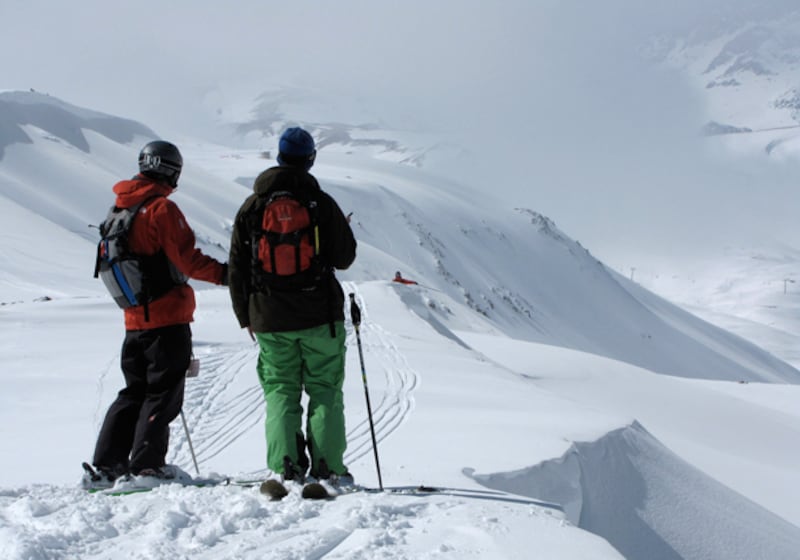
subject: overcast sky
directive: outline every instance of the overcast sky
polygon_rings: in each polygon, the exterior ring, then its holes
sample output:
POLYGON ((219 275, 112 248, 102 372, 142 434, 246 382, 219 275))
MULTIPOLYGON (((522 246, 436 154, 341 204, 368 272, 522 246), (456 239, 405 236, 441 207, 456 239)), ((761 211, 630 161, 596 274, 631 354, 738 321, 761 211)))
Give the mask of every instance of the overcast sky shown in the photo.
MULTIPOLYGON (((741 180, 741 173, 706 161, 696 134, 698 122, 703 122, 702 104, 681 78, 645 64, 635 49, 656 33, 688 29, 690 21, 711 29, 731 20, 781 13, 794 2, 742 0, 643 2, 639 0, 580 1, 576 0, 406 0, 402 2, 358 0, 276 2, 252 0, 221 3, 198 0, 114 2, 103 1, 5 0, 0 5, 0 89, 35 89, 82 106, 141 121, 155 130, 203 134, 209 130, 208 102, 222 88, 255 96, 260 89, 285 81, 368 99, 398 126, 421 126, 458 133, 481 155, 471 173, 477 183, 495 182, 507 185, 511 198, 552 217, 565 231, 589 247, 632 244, 668 251, 672 236, 684 237, 689 244, 701 234, 707 214, 719 211, 720 185, 747 194, 756 178, 741 180)), ((733 227, 728 217, 762 203, 746 196, 707 227, 723 238, 733 227)))

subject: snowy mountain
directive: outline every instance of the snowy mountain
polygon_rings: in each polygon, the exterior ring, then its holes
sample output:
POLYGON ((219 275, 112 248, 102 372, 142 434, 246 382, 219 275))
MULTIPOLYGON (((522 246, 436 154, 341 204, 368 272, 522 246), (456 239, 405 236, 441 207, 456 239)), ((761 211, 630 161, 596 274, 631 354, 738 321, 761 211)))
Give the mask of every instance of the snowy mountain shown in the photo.
POLYGON ((766 9, 738 17, 734 14, 727 21, 722 19, 713 26, 703 26, 679 33, 662 36, 652 44, 650 55, 683 71, 706 102, 708 120, 704 129, 708 135, 734 134, 757 137, 760 148, 768 153, 789 151, 796 155, 800 110, 800 13, 796 7, 773 10, 766 9))
POLYGON ((424 127, 416 125, 416 119, 410 117, 404 118, 405 126, 398 126, 387 121, 373 101, 300 86, 273 86, 260 93, 254 100, 227 97, 220 93, 207 103, 216 115, 219 124, 227 130, 245 146, 257 146, 266 154, 276 155, 279 135, 286 128, 300 123, 315 136, 318 147, 332 153, 369 155, 376 159, 417 167, 434 168, 446 164, 451 166, 470 157, 470 151, 442 132, 425 132, 424 127))
MULTIPOLYGON (((146 126, 77 108, 36 93, 0 93, 4 143, 0 169, 0 251, 5 265, 0 277, 0 335, 5 365, 0 420, 15 428, 1 444, 4 461, 0 506, 0 552, 6 558, 221 557, 264 558, 406 558, 526 558, 532 549, 557 558, 791 558, 800 543, 795 445, 800 419, 794 407, 800 372, 751 342, 698 318, 612 270, 534 209, 505 207, 503 201, 443 179, 418 166, 397 164, 418 153, 406 143, 352 141, 376 127, 308 121, 321 143, 314 174, 352 218, 360 251, 355 265, 339 276, 364 309, 363 339, 385 481, 391 487, 423 484, 446 488, 442 493, 422 498, 389 494, 343 496, 332 503, 266 503, 256 491, 221 487, 205 489, 162 487, 148 494, 120 498, 85 495, 74 486, 80 462, 89 458, 103 410, 121 385, 118 368, 121 314, 91 275, 94 263, 94 230, 112 202, 112 182, 133 174, 139 146, 156 135, 146 126), (391 283, 395 269, 421 283, 415 288, 391 283)), ((197 284, 199 305, 192 331, 204 372, 188 384, 185 409, 201 471, 231 475, 264 476, 263 400, 254 375, 256 349, 235 324, 225 290, 197 284)), ((187 165, 175 198, 187 216, 204 250, 224 259, 232 220, 257 172, 274 164, 274 149, 239 149, 186 140, 179 143, 187 165)), ((363 484, 377 485, 354 335, 348 324, 348 464, 363 484)), ((272 139, 287 120, 267 99, 248 130, 272 139)), ((170 460, 189 470, 193 460, 182 426, 174 426, 170 460)))
MULTIPOLYGON (((360 259, 346 277, 370 280, 389 278, 396 268, 437 291, 430 294, 431 319, 452 326, 446 302, 436 300, 440 292, 473 309, 507 336, 594 353, 673 375, 753 381, 764 380, 798 382, 798 371, 739 339, 703 323, 610 270, 548 220, 531 209, 503 208, 483 194, 440 180, 411 169, 386 166, 369 160, 353 171, 351 154, 330 153, 321 145, 318 169, 327 187, 344 208, 354 212, 354 226, 367 258, 360 259), (676 345, 688 350, 675 355, 676 345), (413 247, 399 253, 396 247, 413 247)), ((37 159, 68 161, 75 145, 64 139, 84 135, 79 122, 58 136, 48 132, 39 132, 45 154, 19 143, 13 146, 13 162, 3 166, 12 182, 12 199, 27 211, 41 214, 63 229, 91 239, 90 224, 99 222, 108 207, 108 171, 111 166, 123 177, 135 172, 135 154, 131 148, 104 136, 97 139, 105 151, 116 150, 112 163, 82 152, 79 156, 84 172, 81 178, 57 179, 70 173, 41 163, 34 168, 28 162, 37 159), (40 185, 36 198, 30 198, 30 184, 40 185), (96 178, 90 175, 95 166, 100 167, 96 178), (53 158, 51 147, 60 153, 53 158)), ((225 153, 193 157, 190 145, 187 150, 187 172, 176 196, 192 220, 202 247, 224 259, 229 225, 246 191, 212 177, 195 178, 192 163, 206 157, 235 161, 236 181, 248 185, 268 162, 261 155, 225 153)), ((18 124, 32 136, 44 129, 18 124)), ((17 278, 15 284, 36 284, 31 278, 17 278)))

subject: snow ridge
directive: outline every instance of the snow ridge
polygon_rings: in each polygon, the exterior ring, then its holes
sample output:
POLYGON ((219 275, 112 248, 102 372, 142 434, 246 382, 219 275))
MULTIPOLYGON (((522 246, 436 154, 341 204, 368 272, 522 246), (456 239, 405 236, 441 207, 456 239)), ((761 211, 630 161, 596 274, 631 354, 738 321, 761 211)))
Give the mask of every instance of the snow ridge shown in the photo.
POLYGON ((795 557, 800 543, 800 529, 715 481, 667 449, 637 421, 629 426, 611 432, 594 442, 577 442, 561 457, 518 471, 485 475, 469 473, 473 478, 489 488, 555 502, 563 505, 568 520, 579 527, 604 537, 627 558, 646 558, 650 560, 674 560, 682 558, 725 558, 729 560, 766 560, 795 557))

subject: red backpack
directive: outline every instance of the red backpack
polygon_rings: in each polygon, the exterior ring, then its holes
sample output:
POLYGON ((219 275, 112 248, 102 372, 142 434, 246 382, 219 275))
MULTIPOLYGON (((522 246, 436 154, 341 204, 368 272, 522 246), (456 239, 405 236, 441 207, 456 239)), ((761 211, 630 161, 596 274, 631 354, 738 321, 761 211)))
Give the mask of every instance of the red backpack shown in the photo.
POLYGON ((301 290, 314 288, 320 284, 322 269, 319 260, 319 228, 316 201, 302 199, 290 191, 276 191, 269 195, 261 212, 260 221, 254 229, 253 249, 254 259, 254 269, 258 280, 268 288, 280 290, 301 290))

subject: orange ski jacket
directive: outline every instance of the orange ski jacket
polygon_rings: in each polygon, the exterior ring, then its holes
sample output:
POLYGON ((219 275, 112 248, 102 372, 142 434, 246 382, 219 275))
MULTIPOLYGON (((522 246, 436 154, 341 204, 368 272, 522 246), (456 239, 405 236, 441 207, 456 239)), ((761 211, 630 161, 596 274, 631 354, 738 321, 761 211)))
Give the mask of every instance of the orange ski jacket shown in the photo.
MULTIPOLYGON (((227 275, 227 266, 207 255, 195 247, 196 239, 183 214, 176 204, 167 198, 174 190, 165 183, 155 181, 142 175, 137 175, 133 179, 120 181, 112 188, 116 196, 115 206, 127 208, 149 198, 154 198, 142 206, 132 224, 129 239, 131 252, 143 255, 153 255, 162 249, 170 261, 187 277, 220 285, 224 285, 223 275, 227 275)), ((138 306, 125 309, 125 330, 137 330, 152 329, 171 325, 191 323, 196 305, 194 291, 187 282, 176 286, 166 293, 148 304, 149 321, 145 321, 144 306, 138 306)))

